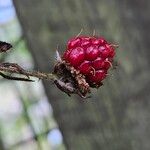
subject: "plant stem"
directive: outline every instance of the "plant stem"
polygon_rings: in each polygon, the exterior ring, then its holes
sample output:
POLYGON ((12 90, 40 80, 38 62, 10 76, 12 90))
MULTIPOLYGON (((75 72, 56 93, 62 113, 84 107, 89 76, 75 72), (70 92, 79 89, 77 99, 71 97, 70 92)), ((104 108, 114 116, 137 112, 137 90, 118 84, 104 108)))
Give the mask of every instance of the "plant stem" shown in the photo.
POLYGON ((23 75, 27 77, 29 79, 31 77, 36 77, 36 78, 44 80, 44 79, 47 80, 55 80, 56 78, 56 76, 52 73, 47 73, 36 71, 29 71, 25 70, 17 64, 11 63, 1 63, 0 66, 0 72, 7 73, 5 74, 12 73, 10 74, 14 73, 13 74, 23 75))

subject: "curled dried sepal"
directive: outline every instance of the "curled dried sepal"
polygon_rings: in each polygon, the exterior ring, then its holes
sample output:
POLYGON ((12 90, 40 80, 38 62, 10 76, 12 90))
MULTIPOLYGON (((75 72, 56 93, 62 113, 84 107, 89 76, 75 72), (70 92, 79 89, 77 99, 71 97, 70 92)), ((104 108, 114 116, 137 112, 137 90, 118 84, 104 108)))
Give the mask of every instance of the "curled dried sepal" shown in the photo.
POLYGON ((59 89, 66 93, 70 96, 72 95, 70 94, 77 94, 81 97, 83 98, 87 98, 86 96, 89 92, 90 94, 90 89, 88 83, 86 81, 84 76, 78 71, 73 67, 71 66, 67 63, 66 62, 59 59, 56 63, 54 67, 54 72, 53 72, 57 77, 54 82, 59 89))

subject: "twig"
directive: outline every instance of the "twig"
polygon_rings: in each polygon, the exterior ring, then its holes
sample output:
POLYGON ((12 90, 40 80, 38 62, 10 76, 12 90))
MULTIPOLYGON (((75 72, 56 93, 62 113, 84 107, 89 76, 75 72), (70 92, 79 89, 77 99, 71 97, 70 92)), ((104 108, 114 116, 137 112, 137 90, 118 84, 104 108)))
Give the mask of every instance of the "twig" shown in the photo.
POLYGON ((26 78, 16 77, 5 75, 4 73, 0 72, 0 76, 1 76, 6 79, 11 80, 24 81, 32 82, 34 81, 26 78))
POLYGON ((1 63, 0 66, 0 72, 5 72, 0 74, 0 75, 4 77, 5 79, 5 76, 8 80, 8 78, 10 79, 11 77, 13 81, 13 78, 17 78, 20 79, 17 77, 10 76, 3 74, 5 73, 9 74, 7 73, 22 75, 26 76, 26 78, 19 78, 21 79, 30 80, 30 77, 35 77, 39 79, 51 80, 55 80, 56 78, 56 76, 55 75, 51 73, 47 73, 36 71, 29 71, 25 70, 20 66, 18 64, 12 63, 1 63))
MULTIPOLYGON (((29 79, 31 78, 29 77, 35 77, 41 79, 51 80, 55 80, 57 79, 55 75, 51 73, 45 73, 37 71, 28 71, 23 69, 22 67, 15 63, 11 63, 8 62, 4 63, 0 63, 0 76, 2 76, 4 78, 11 80, 30 81, 28 82, 34 81, 29 79), (12 74, 14 74, 23 75, 27 77, 20 77, 12 76, 12 74)), ((5 52, 11 48, 12 48, 12 45, 8 43, 0 41, 0 53, 5 52)), ((19 40, 22 40, 22 38, 20 38, 17 43, 21 41, 19 40)))

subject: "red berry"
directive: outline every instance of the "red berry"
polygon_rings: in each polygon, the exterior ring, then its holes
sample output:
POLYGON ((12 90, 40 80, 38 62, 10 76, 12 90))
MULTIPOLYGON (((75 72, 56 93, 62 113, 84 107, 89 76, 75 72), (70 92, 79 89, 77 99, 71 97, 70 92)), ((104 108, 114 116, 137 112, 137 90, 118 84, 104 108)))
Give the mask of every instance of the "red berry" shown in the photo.
POLYGON ((81 43, 81 40, 78 36, 77 38, 74 38, 68 41, 68 49, 72 48, 79 47, 81 43))
POLYGON ((102 65, 103 69, 108 70, 112 65, 112 63, 108 60, 107 59, 103 61, 102 65))
POLYGON ((97 70, 101 69, 103 65, 102 65, 104 60, 100 57, 97 58, 97 59, 92 62, 92 65, 95 70, 97 70))
POLYGON ((99 70, 95 71, 95 72, 96 73, 88 75, 88 78, 87 78, 91 84, 91 82, 94 83, 98 83, 103 80, 106 76, 106 74, 107 72, 103 70, 99 70))
POLYGON ((102 37, 100 38, 99 39, 102 45, 103 44, 107 44, 107 41, 103 38, 102 37))
POLYGON ((78 70, 79 69, 81 73, 85 74, 89 74, 92 70, 91 67, 91 62, 87 61, 85 61, 79 66, 78 70))
POLYGON ((68 59, 70 51, 71 50, 68 50, 64 52, 63 58, 68 59))
POLYGON ((67 50, 64 52, 63 59, 64 60, 67 62, 82 74, 85 76, 86 82, 90 84, 90 85, 94 85, 98 86, 102 85, 102 80, 106 78, 107 74, 107 70, 112 66, 113 59, 115 55, 115 52, 114 47, 113 47, 103 38, 94 37, 86 36, 80 36, 69 40, 69 41, 67 45, 67 50))
POLYGON ((115 52, 114 49, 111 49, 109 55, 109 57, 113 58, 115 56, 115 52))
POLYGON ((97 46, 93 45, 93 46, 88 47, 85 52, 86 54, 86 59, 90 61, 94 60, 98 57, 100 53, 97 46))
POLYGON ((77 48, 72 49, 69 54, 67 62, 68 61, 72 66, 77 67, 78 66, 84 61, 85 57, 83 56, 85 56, 83 48, 79 47, 75 47, 77 48))
POLYGON ((91 38, 87 37, 82 37, 81 40, 82 40, 81 45, 81 47, 86 48, 91 45, 91 38))
POLYGON ((108 57, 110 53, 110 49, 105 46, 101 46, 100 48, 99 46, 99 49, 101 53, 101 57, 103 58, 107 58, 108 57))
POLYGON ((100 45, 98 46, 103 45, 107 43, 106 40, 105 40, 102 38, 93 38, 92 40, 92 44, 96 45, 100 45))

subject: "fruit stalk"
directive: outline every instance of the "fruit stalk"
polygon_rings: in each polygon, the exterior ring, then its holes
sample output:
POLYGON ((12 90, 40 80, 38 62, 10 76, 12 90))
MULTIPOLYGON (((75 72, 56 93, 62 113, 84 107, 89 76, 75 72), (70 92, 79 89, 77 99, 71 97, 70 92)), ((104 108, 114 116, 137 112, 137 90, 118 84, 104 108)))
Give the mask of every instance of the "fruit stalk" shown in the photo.
POLYGON ((47 73, 36 71, 31 71, 25 70, 17 64, 13 63, 1 63, 0 66, 0 70, 1 74, 0 75, 5 78, 10 79, 26 81, 34 81, 29 78, 31 77, 35 77, 39 79, 52 80, 56 80, 56 76, 55 75, 51 73, 47 73), (12 74, 15 74, 22 75, 26 77, 16 77, 12 76, 12 74), (11 74, 11 75, 5 75, 7 74, 11 74))

